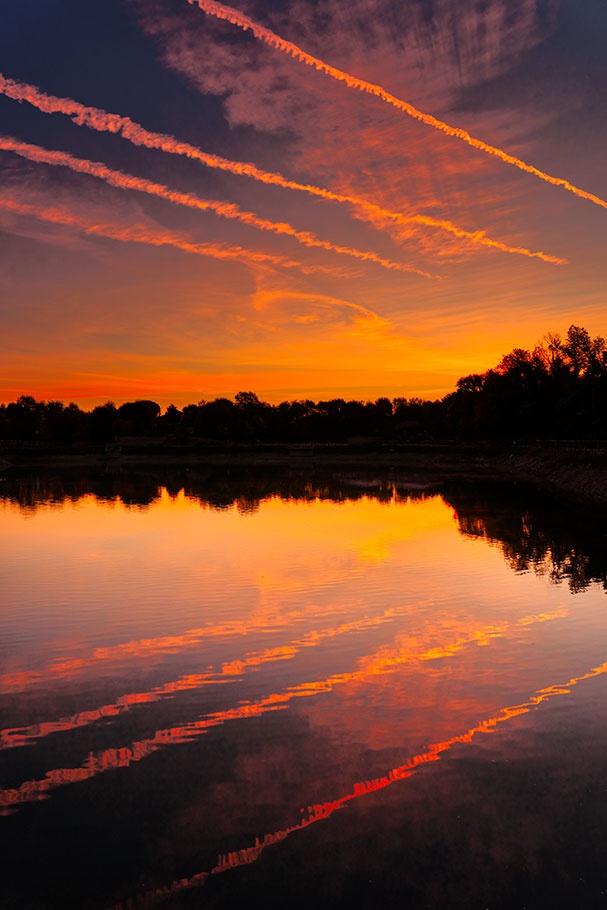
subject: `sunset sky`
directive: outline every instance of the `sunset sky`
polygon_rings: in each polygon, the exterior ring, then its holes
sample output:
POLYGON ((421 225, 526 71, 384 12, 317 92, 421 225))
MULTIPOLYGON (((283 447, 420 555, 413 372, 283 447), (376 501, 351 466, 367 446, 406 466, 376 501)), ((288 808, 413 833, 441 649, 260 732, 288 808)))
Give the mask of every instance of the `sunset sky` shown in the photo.
POLYGON ((599 335, 607 333, 607 154, 607 6, 603 0, 243 0, 226 12, 209 0, 105 0, 98 2, 31 0, 6 7, 0 34, 0 299, 4 356, 0 362, 0 401, 10 401, 23 394, 95 404, 143 397, 179 405, 250 389, 269 402, 290 398, 440 397, 453 388, 458 376, 487 369, 514 346, 531 347, 547 331, 565 332, 572 321, 599 335), (495 150, 572 184, 574 192, 500 158, 495 150), (492 154, 444 131, 445 123, 494 148, 492 154), (297 59, 271 32, 320 61, 297 59), (407 114, 408 104, 429 117, 421 120, 407 114), (262 27, 252 34, 242 15, 262 27))

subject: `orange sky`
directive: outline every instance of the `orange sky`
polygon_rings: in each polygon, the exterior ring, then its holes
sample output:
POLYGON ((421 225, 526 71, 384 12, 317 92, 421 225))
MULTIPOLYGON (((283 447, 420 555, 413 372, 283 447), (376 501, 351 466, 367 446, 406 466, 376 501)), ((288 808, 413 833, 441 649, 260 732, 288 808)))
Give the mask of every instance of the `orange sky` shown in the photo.
POLYGON ((521 1, 514 12, 504 0, 435 2, 427 16, 416 3, 327 1, 320 17, 312 0, 264 7, 242 2, 238 10, 330 66, 384 89, 408 110, 338 80, 184 0, 158 0, 83 10, 70 0, 65 29, 46 9, 31 27, 26 9, 11 11, 2 43, 0 170, 0 297, 5 345, 0 371, 0 401, 26 394, 90 404, 144 397, 178 405, 250 389, 271 402, 296 397, 442 396, 462 374, 486 370, 514 346, 530 347, 547 331, 565 332, 572 322, 604 335, 607 276, 603 248, 605 209, 408 115, 409 105, 601 200, 607 198, 607 169, 603 160, 605 63, 597 36, 606 16, 599 3, 521 1))

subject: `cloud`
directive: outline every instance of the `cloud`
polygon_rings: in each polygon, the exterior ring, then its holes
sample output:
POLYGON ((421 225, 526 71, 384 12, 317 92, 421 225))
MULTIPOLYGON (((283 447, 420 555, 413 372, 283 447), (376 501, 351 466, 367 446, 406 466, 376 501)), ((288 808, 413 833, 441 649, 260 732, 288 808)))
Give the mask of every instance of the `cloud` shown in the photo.
MULTIPOLYGON (((543 21, 536 0, 521 0, 513 11, 510 0, 489 0, 482 4, 468 0, 455 5, 449 0, 436 0, 429 4, 395 4, 389 0, 354 0, 345 7, 339 0, 330 0, 315 5, 296 1, 273 11, 248 2, 238 4, 245 16, 266 20, 271 29, 308 49, 310 53, 374 82, 387 81, 392 92, 405 92, 418 103, 440 110, 451 109, 463 89, 505 73, 520 61, 522 55, 544 39, 552 27, 552 16, 543 21)), ((314 97, 304 98, 311 92, 321 97, 327 82, 295 67, 291 63, 249 41, 238 41, 230 28, 222 24, 212 26, 185 11, 176 12, 162 0, 135 0, 145 29, 161 41, 166 61, 205 92, 226 96, 227 112, 233 122, 284 130, 286 121, 296 133, 300 128, 299 117, 315 110, 314 97)))
MULTIPOLYGON (((449 238, 420 224, 398 225, 368 209, 358 208, 355 216, 387 232, 395 242, 428 255, 455 261, 470 257, 475 247, 472 238, 480 224, 488 237, 499 237, 507 247, 530 249, 513 216, 529 209, 529 188, 513 170, 441 134, 398 115, 371 97, 348 91, 346 87, 241 34, 235 29, 185 8, 177 13, 162 0, 137 2, 143 27, 159 41, 165 62, 203 92, 221 95, 226 115, 232 126, 250 125, 260 131, 279 132, 288 138, 286 172, 304 174, 338 192, 368 200, 389 211, 447 220, 468 231, 471 236, 449 238)), ((275 30, 345 70, 390 87, 390 91, 411 99, 421 108, 453 117, 453 110, 462 104, 465 92, 485 80, 505 74, 550 33, 552 22, 539 17, 537 0, 522 0, 515 8, 504 0, 489 0, 481 5, 465 0, 456 5, 446 0, 429 5, 356 2, 347 6, 330 0, 321 6, 298 2, 264 14, 264 19, 275 30)), ((473 115, 468 109, 457 114, 467 129, 522 154, 516 142, 552 115, 525 109, 519 104, 517 111, 498 108, 473 115)), ((258 10, 249 4, 242 8, 254 16, 258 10)), ((526 218, 520 224, 531 230, 526 218)))
POLYGON ((324 266, 306 265, 298 261, 273 254, 249 249, 244 247, 211 242, 196 242, 186 233, 153 228, 144 223, 118 224, 112 219, 100 223, 64 205, 40 203, 37 199, 25 198, 18 193, 0 193, 0 207, 14 215, 36 218, 55 225, 75 229, 87 235, 105 238, 124 243, 137 243, 156 247, 171 246, 188 253, 226 261, 236 261, 253 266, 261 264, 298 269, 303 272, 328 271, 324 266))
MULTIPOLYGON (((290 180, 279 173, 262 170, 249 162, 235 161, 209 153, 166 134, 151 132, 127 117, 82 104, 74 99, 50 95, 41 91, 35 86, 9 79, 0 74, 0 92, 19 102, 25 101, 46 113, 61 113, 72 118, 73 122, 101 132, 107 131, 119 134, 130 142, 199 161, 206 166, 249 177, 264 183, 305 192, 316 197, 347 204, 377 227, 390 230, 395 239, 408 239, 428 226, 451 234, 450 241, 440 249, 440 256, 447 257, 454 246, 453 237, 463 242, 463 248, 471 248, 476 244, 561 265, 567 260, 519 246, 512 247, 503 242, 488 237, 485 230, 468 231, 443 218, 437 218, 410 210, 405 212, 391 211, 357 195, 355 189, 348 194, 336 193, 325 188, 290 180)), ((217 214, 236 219, 264 230, 289 234, 301 243, 322 248, 357 258, 371 260, 387 268, 415 272, 429 278, 428 273, 410 266, 392 263, 374 253, 363 252, 321 240, 308 232, 300 232, 284 222, 273 224, 266 219, 260 219, 251 212, 240 212, 237 206, 210 200, 203 201, 189 194, 177 193, 161 185, 116 172, 97 162, 90 162, 56 151, 49 151, 4 136, 1 146, 31 160, 69 167, 76 171, 100 177, 113 185, 157 195, 176 203, 205 210, 214 210, 217 214)))
POLYGON ((468 131, 461 127, 451 125, 387 91, 382 85, 362 79, 347 71, 337 68, 325 60, 310 54, 298 45, 287 40, 235 9, 212 0, 188 0, 189 4, 196 5, 206 14, 225 20, 247 32, 249 31, 258 39, 273 48, 278 49, 298 61, 330 77, 352 89, 368 94, 391 106, 400 112, 428 126, 498 159, 555 186, 562 187, 581 198, 586 199, 601 207, 607 208, 607 202, 593 194, 574 186, 566 179, 552 176, 504 150, 472 136, 468 131))
MULTIPOLYGON (((179 205, 203 211, 210 211, 222 217, 235 220, 257 229, 291 237, 304 246, 322 249, 376 264, 388 269, 416 274, 426 278, 437 278, 413 266, 387 259, 372 251, 363 251, 318 238, 311 232, 298 231, 287 222, 275 222, 261 218, 252 212, 243 211, 235 204, 200 198, 192 194, 175 191, 163 185, 109 168, 102 163, 79 158, 58 150, 49 150, 5 136, 0 135, 0 149, 10 151, 32 161, 65 167, 77 172, 97 177, 118 188, 143 192, 179 205)), ((190 245, 180 247, 190 252, 194 251, 190 245)), ((255 261, 262 261, 257 253, 255 261)), ((274 264, 282 264, 274 258, 274 264)))

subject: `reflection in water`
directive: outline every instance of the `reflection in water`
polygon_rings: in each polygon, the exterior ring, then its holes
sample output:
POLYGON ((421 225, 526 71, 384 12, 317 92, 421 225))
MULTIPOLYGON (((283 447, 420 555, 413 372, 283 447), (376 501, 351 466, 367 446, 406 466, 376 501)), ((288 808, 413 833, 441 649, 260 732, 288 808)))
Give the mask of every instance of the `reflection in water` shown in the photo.
MULTIPOLYGON (((248 622, 219 625, 190 630, 181 635, 121 644, 106 648, 98 648, 87 658, 61 660, 51 664, 45 671, 35 671, 7 674, 0 678, 0 692, 10 692, 21 691, 31 684, 41 682, 49 678, 58 679, 93 666, 99 661, 130 658, 144 659, 150 656, 178 652, 191 645, 198 644, 208 638, 225 637, 231 639, 247 635, 254 630, 262 630, 267 632, 270 627, 281 628, 285 625, 285 616, 271 617, 262 616, 254 617, 248 622)), ((247 654, 240 660, 234 660, 223 665, 220 673, 192 675, 157 688, 151 692, 124 696, 114 705, 107 706, 109 714, 116 714, 120 710, 125 710, 133 704, 156 700, 164 695, 210 683, 224 681, 222 677, 239 675, 249 667, 258 666, 268 661, 290 659, 304 648, 313 647, 324 640, 355 631, 364 631, 392 621, 397 617, 406 613, 409 608, 390 608, 378 616, 341 624, 336 627, 311 632, 280 647, 247 654)), ((0 735, 0 750, 8 745, 3 731, 0 735)), ((298 618, 291 614, 290 618, 292 622, 298 618)))
MULTIPOLYGON (((259 667, 266 663, 291 659, 304 648, 314 647, 325 640, 347 633, 368 630, 388 622, 405 613, 405 609, 391 608, 379 616, 341 624, 336 627, 311 632, 280 647, 245 654, 243 658, 224 663, 219 673, 191 674, 148 691, 121 696, 115 703, 50 722, 45 722, 21 728, 11 728, 0 731, 0 749, 24 745, 33 740, 57 732, 63 732, 92 723, 105 717, 115 716, 137 705, 146 704, 175 693, 218 683, 231 682, 249 669, 259 667)), ((129 645, 103 650, 130 654, 139 657, 142 652, 146 655, 157 646, 164 649, 164 639, 146 643, 140 650, 129 645)), ((191 631, 184 636, 174 637, 171 641, 177 651, 180 641, 183 645, 192 643, 193 636, 191 631)), ((219 634, 216 627, 207 630, 206 635, 219 634)), ((52 675, 56 677, 60 668, 51 667, 52 675)), ((564 611, 557 615, 566 615, 564 611)))
MULTIPOLYGON (((122 582, 129 568, 118 549, 124 539, 126 549, 142 548, 141 555, 167 571, 155 570, 159 584, 166 584, 166 573, 175 571, 169 548, 181 540, 184 557, 182 571, 191 576, 193 559, 207 559, 196 571, 203 580, 215 575, 214 585, 219 596, 224 596, 221 572, 237 570, 239 584, 253 584, 260 602, 253 615, 231 617, 232 610, 219 610, 214 602, 211 615, 222 619, 172 635, 162 634, 108 644, 74 656, 63 653, 59 641, 53 649, 54 658, 41 668, 15 669, 0 676, 0 692, 16 692, 41 683, 58 681, 91 671, 108 672, 111 663, 155 660, 219 640, 227 641, 279 631, 313 619, 309 604, 287 598, 288 609, 278 597, 285 592, 293 572, 294 586, 306 592, 334 586, 338 581, 353 582, 353 573, 366 571, 366 565, 356 566, 352 558, 342 567, 320 550, 315 554, 303 531, 295 500, 288 510, 281 501, 270 502, 259 539, 253 542, 233 509, 222 516, 199 516, 196 501, 179 496, 174 502, 164 491, 151 513, 143 518, 113 505, 110 512, 88 496, 78 501, 81 509, 69 511, 67 525, 79 539, 69 543, 80 559, 75 560, 65 586, 82 573, 82 564, 89 565, 107 599, 125 596, 120 586, 108 589, 108 580, 116 573, 122 582), (304 565, 296 544, 300 538, 314 564, 304 565), (265 591, 274 591, 274 601, 266 610, 261 601, 265 591), (241 540, 248 553, 237 556, 238 567, 232 567, 241 540), (85 547, 87 535, 99 540, 95 549, 85 547), (156 536, 171 537, 163 549, 157 547, 156 536), (212 526, 214 535, 212 542, 204 539, 204 532, 212 526), (260 574, 259 564, 263 563, 267 581, 260 574), (267 550, 278 537, 269 560, 267 550), (217 541, 217 528, 223 536, 217 541), (203 538, 197 544, 202 528, 203 538)), ((332 548, 338 540, 344 550, 357 543, 350 538, 358 526, 367 534, 367 528, 388 516, 377 515, 377 502, 369 500, 348 516, 324 505, 324 515, 316 517, 316 525, 332 548)), ((395 511, 390 517, 398 534, 419 535, 426 525, 448 526, 452 537, 452 519, 442 500, 437 497, 427 501, 418 500, 403 522, 395 511)), ((323 620, 332 615, 352 616, 353 600, 349 590, 343 603, 325 598, 319 610, 323 620)), ((37 542, 53 571, 53 556, 46 529, 54 528, 53 519, 42 508, 37 542)), ((168 618, 175 610, 173 589, 167 590, 164 605, 168 618)), ((47 591, 41 586, 37 596, 44 598, 47 591)), ((100 612, 106 613, 104 599, 100 600, 100 612)), ((367 605, 361 600, 360 607, 367 612, 367 605)), ((145 580, 144 593, 152 584, 145 580)), ((91 576, 81 579, 86 586, 91 576)), ((61 545, 57 556, 64 557, 61 545)), ((417 596, 419 605, 426 598, 417 596)), ((166 631, 166 620, 159 627, 166 631)))
POLYGON ((594 582, 599 582, 607 591, 607 536, 596 529, 605 527, 605 511, 595 509, 586 502, 581 509, 579 503, 562 501, 555 497, 542 496, 532 489, 518 486, 510 490, 507 508, 502 502, 498 506, 480 492, 472 491, 469 486, 451 485, 445 497, 457 514, 460 530, 465 535, 497 542, 510 565, 518 572, 533 570, 540 575, 547 575, 555 584, 565 580, 572 592, 581 592, 594 582))
POLYGON ((560 500, 526 484, 508 485, 507 499, 498 492, 498 508, 491 484, 482 485, 450 480, 448 475, 436 479, 389 476, 370 477, 360 473, 337 471, 312 477, 278 468, 269 473, 234 467, 229 472, 209 469, 164 469, 153 472, 123 475, 72 473, 68 479, 57 474, 9 477, 0 491, 0 501, 14 503, 25 512, 34 512, 39 508, 53 509, 94 496, 97 502, 110 506, 119 502, 138 511, 158 502, 163 490, 175 498, 180 492, 203 507, 221 511, 235 507, 243 514, 255 513, 263 502, 274 497, 293 502, 355 502, 368 497, 382 503, 424 500, 433 486, 439 486, 442 499, 454 510, 462 534, 499 543, 506 558, 517 571, 532 570, 549 576, 555 582, 566 580, 573 591, 581 591, 595 581, 607 588, 607 536, 596 533, 596 524, 604 525, 604 514, 586 503, 581 510, 578 503, 560 500))
POLYGON ((569 694, 571 688, 581 682, 607 672, 607 661, 581 676, 571 678, 568 682, 539 689, 524 703, 502 708, 497 715, 487 718, 465 732, 442 742, 431 744, 425 752, 415 755, 400 767, 392 768, 383 776, 354 784, 353 791, 337 799, 308 807, 309 815, 294 825, 256 839, 253 846, 219 856, 217 864, 208 872, 199 873, 191 877, 175 881, 168 886, 139 896, 135 902, 129 901, 128 905, 117 904, 111 910, 142 910, 177 892, 200 886, 212 876, 256 861, 265 848, 282 841, 291 834, 330 817, 334 812, 353 800, 372 792, 381 790, 409 777, 423 764, 439 760, 442 754, 458 744, 469 743, 477 733, 488 733, 495 729, 497 725, 535 709, 543 702, 554 696, 569 694))
MULTIPOLYGON (((300 684, 280 693, 274 693, 256 702, 211 714, 187 725, 157 731, 153 737, 119 749, 108 749, 89 757, 81 767, 56 769, 48 772, 43 780, 27 781, 17 788, 0 791, 0 808, 4 809, 37 799, 45 798, 49 791, 67 784, 81 782, 111 769, 128 767, 131 763, 139 761, 161 748, 186 742, 215 726, 238 719, 256 717, 264 713, 284 708, 294 699, 326 693, 343 684, 364 681, 404 664, 433 660, 454 655, 469 644, 485 645, 491 640, 536 624, 567 616, 566 611, 560 610, 549 613, 524 617, 515 623, 483 627, 440 647, 434 646, 423 652, 414 652, 398 649, 362 659, 360 670, 333 675, 323 680, 300 684)), ((2 731, 3 749, 13 745, 23 745, 35 738, 84 726, 101 717, 119 713, 121 705, 109 705, 95 711, 27 728, 19 728, 2 731)), ((156 693, 141 693, 141 695, 125 696, 122 710, 135 703, 153 699, 156 693)), ((191 688, 185 679, 183 689, 191 688)), ((178 682, 174 686, 173 691, 177 691, 178 682)), ((233 669, 230 663, 228 673, 233 669)))
MULTIPOLYGON (((0 563, 6 604, 0 615, 0 710, 7 711, 0 737, 0 834, 5 831, 10 907, 145 907, 167 898, 177 909, 197 897, 180 895, 221 872, 255 862, 266 847, 333 815, 339 808, 407 777, 453 748, 604 672, 606 543, 599 514, 514 485, 500 488, 443 477, 439 489, 433 480, 339 474, 319 476, 174 470, 148 475, 9 478, 0 487, 0 563), (537 688, 541 680, 566 678, 573 666, 595 668, 561 686, 537 688), (39 856, 41 874, 34 882, 27 863, 39 856)), ((594 736, 583 747, 603 759, 598 733, 604 694, 597 681, 542 715, 542 724, 518 725, 503 747, 527 780, 554 756, 569 755, 585 721, 592 718, 594 736)), ((406 799, 425 790, 389 790, 390 814, 366 800, 362 838, 377 824, 378 873, 386 872, 398 901, 407 904, 406 883, 383 856, 405 850, 411 807, 406 799)), ((330 876, 352 894, 358 872, 364 876, 368 857, 346 815, 314 832, 336 849, 330 876)), ((515 798, 500 776, 484 787, 480 761, 466 771, 479 813, 515 798)), ((270 850, 251 873, 261 886, 278 895, 276 866, 270 850)), ((294 886, 314 899, 315 859, 307 852, 294 886)), ((572 787, 581 790, 590 779, 581 760, 572 787)), ((428 807, 422 799, 414 808, 422 824, 410 826, 423 831, 428 807)), ((304 835, 283 848, 288 856, 306 848, 304 835)), ((446 903, 424 894, 417 904, 436 910, 446 903)), ((418 848, 431 857, 433 835, 421 834, 418 848)), ((449 774, 435 776, 449 805, 449 774)), ((497 861, 496 889, 509 871, 497 861)), ((217 901, 216 879, 204 898, 217 901)), ((540 847, 552 848, 548 833, 540 847)))

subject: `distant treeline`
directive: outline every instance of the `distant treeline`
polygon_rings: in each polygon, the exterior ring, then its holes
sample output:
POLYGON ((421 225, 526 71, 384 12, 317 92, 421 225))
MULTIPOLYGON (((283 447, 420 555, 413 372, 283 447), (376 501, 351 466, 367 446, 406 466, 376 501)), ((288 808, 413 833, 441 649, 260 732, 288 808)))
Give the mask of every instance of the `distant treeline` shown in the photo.
POLYGON ((0 408, 0 439, 53 445, 104 444, 126 437, 161 437, 178 445, 206 441, 265 443, 280 442, 345 442, 363 439, 407 442, 461 440, 607 439, 607 342, 603 336, 592 338, 585 328, 571 324, 565 338, 549 332, 532 351, 517 348, 503 358, 493 370, 460 378, 455 391, 436 401, 413 398, 380 398, 373 402, 349 401, 339 398, 325 401, 295 400, 273 405, 260 401, 254 392, 239 392, 233 400, 223 398, 187 405, 181 410, 171 404, 163 415, 159 404, 150 400, 136 400, 117 407, 112 401, 88 411, 57 401, 38 401, 28 395, 0 408))

